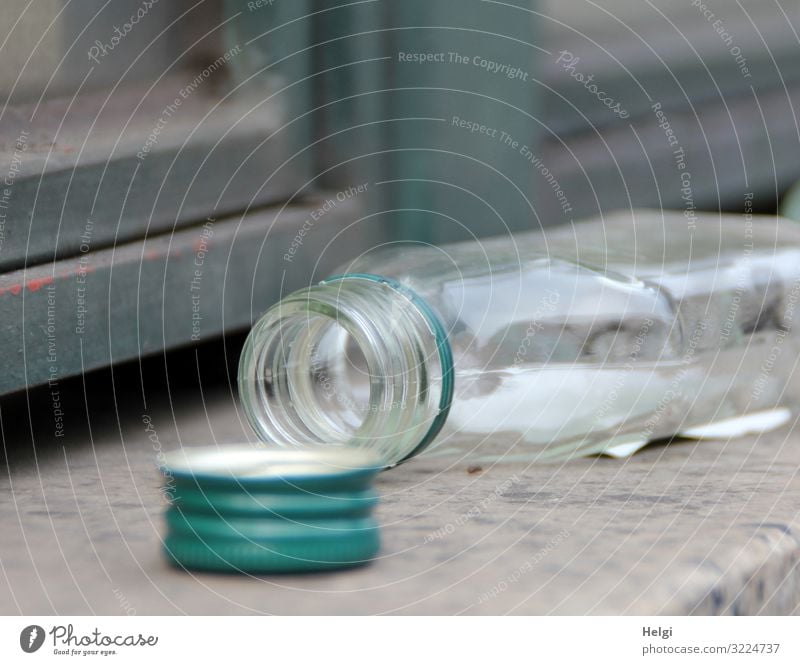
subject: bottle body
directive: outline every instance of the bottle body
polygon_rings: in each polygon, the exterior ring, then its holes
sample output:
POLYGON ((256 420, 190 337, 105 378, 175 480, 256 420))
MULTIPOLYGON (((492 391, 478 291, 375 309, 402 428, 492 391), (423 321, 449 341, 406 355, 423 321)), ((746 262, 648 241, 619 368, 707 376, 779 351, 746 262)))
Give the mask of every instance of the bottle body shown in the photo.
MULTIPOLYGON (((349 281, 379 276, 397 301, 376 314, 388 325, 383 332, 399 344, 385 353, 410 353, 395 395, 425 392, 427 410, 417 412, 418 430, 435 431, 424 444, 425 454, 450 454, 482 461, 498 459, 562 459, 577 455, 633 450, 647 442, 744 416, 793 409, 800 390, 793 369, 800 346, 793 324, 800 287, 800 233, 785 220, 712 215, 700 217, 696 229, 688 229, 682 214, 638 211, 566 227, 441 247, 392 248, 361 257, 344 268, 345 277, 326 284, 344 294, 349 281), (394 332, 416 315, 416 341, 394 332), (399 350, 416 346, 421 353, 399 350), (416 375, 407 368, 417 362, 416 375)), ((359 413, 389 408, 379 400, 385 376, 376 375, 375 361, 347 354, 348 331, 326 351, 325 373, 329 381, 334 358, 339 358, 338 377, 345 371, 364 378, 360 383, 341 379, 351 403, 351 436, 359 431, 359 413)), ((414 449, 407 442, 386 453, 389 464, 422 452, 420 439, 414 449)), ((246 366, 244 356, 239 379, 245 393, 264 377, 246 366)), ((375 421, 361 439, 349 436, 355 445, 374 445, 375 421)), ((312 384, 326 379, 312 368, 316 351, 308 354, 312 384)), ((362 300, 360 316, 371 318, 371 306, 362 300)), ((329 393, 328 404, 342 398, 336 391, 329 393)), ((379 427, 392 428, 386 416, 379 427)))

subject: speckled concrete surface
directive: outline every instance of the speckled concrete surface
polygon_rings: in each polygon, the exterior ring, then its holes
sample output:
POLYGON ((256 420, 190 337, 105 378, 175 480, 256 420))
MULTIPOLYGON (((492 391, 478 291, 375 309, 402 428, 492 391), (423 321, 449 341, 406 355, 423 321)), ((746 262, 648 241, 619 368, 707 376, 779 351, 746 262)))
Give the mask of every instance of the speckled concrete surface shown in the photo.
POLYGON ((65 438, 42 435, 42 405, 31 407, 36 416, 29 422, 20 401, 0 408, 7 460, 0 471, 0 610, 4 613, 132 614, 343 613, 604 613, 792 613, 800 608, 800 517, 800 436, 785 428, 765 436, 724 441, 684 442, 652 447, 624 462, 598 457, 557 466, 497 465, 469 473, 464 463, 442 471, 442 461, 420 459, 379 476, 383 545, 380 557, 368 567, 330 574, 253 578, 217 575, 192 575, 167 567, 160 554, 162 500, 154 461, 158 447, 237 441, 247 436, 230 391, 219 389, 187 399, 162 395, 143 409, 119 399, 90 413, 91 430, 68 421, 65 438), (141 416, 149 416, 158 439, 150 440, 141 416))

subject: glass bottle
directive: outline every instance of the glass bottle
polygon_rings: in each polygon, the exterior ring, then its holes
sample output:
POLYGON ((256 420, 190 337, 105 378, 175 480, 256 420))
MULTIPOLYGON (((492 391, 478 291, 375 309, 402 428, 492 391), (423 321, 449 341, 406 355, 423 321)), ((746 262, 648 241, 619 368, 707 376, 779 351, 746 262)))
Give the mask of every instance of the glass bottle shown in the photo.
POLYGON ((686 219, 683 213, 637 210, 566 226, 445 246, 390 246, 353 260, 337 275, 287 297, 267 311, 250 332, 240 361, 239 386, 243 408, 260 439, 281 444, 355 445, 377 449, 390 466, 416 455, 452 455, 472 461, 561 459, 599 453, 626 455, 652 440, 678 435, 723 436, 771 428, 786 422, 797 402, 800 375, 794 371, 800 348, 793 324, 800 288, 800 228, 784 218, 708 214, 686 219))

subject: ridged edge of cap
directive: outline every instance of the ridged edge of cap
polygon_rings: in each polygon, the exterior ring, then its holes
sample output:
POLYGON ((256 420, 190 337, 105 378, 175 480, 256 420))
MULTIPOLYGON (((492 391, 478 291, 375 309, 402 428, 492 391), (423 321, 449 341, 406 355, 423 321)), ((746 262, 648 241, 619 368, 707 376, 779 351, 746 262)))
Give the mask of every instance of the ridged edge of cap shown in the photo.
POLYGON ((255 574, 311 572, 353 567, 369 563, 379 551, 380 541, 377 529, 349 532, 338 539, 325 539, 325 543, 285 541, 257 543, 253 542, 210 539, 206 540, 194 539, 184 536, 168 536, 164 542, 164 553, 171 565, 191 570, 214 572, 247 573, 255 574))
POLYGON ((305 492, 285 493, 275 493, 252 491, 245 489, 233 490, 207 489, 185 486, 178 487, 174 486, 169 488, 172 505, 187 513, 200 514, 214 514, 222 516, 256 516, 265 519, 281 519, 349 517, 368 515, 378 503, 378 494, 371 489, 331 494, 305 492))

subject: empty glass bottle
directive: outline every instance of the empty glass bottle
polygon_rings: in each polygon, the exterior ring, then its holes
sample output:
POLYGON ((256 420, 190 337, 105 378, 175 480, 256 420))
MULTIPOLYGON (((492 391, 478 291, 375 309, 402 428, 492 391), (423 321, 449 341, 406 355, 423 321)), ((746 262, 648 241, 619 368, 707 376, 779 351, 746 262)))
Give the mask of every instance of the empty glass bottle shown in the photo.
POLYGON ((800 393, 795 364, 800 346, 793 321, 800 290, 800 228, 787 219, 746 215, 700 215, 689 221, 680 213, 631 211, 568 226, 441 247, 396 245, 356 259, 334 277, 282 299, 256 323, 246 343, 239 367, 240 396, 248 419, 262 440, 285 444, 323 443, 369 447, 379 451, 390 465, 418 454, 449 454, 480 461, 503 459, 561 459, 594 453, 627 454, 652 440, 675 435, 725 436, 777 426, 788 419, 800 393))

